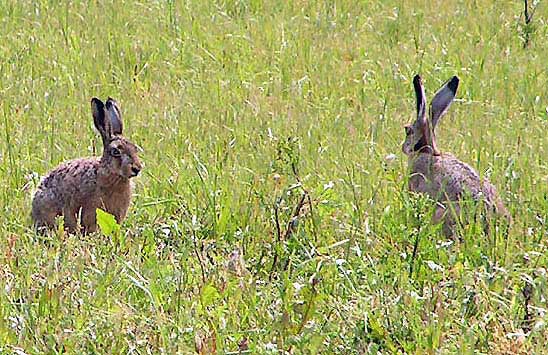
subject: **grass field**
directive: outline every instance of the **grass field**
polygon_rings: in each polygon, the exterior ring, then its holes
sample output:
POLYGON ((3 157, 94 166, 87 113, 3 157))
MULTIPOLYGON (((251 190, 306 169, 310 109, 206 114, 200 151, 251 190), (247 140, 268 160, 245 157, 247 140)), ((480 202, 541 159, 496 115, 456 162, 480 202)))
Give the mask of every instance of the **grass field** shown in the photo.
POLYGON ((544 353, 547 345, 548 129, 548 66, 548 4, 542 0, 530 25, 524 26, 522 1, 402 1, 222 1, 11 1, 0 1, 0 237, 0 353, 168 353, 239 353, 544 353), (89 99, 111 95, 122 105, 126 135, 142 147, 143 175, 135 180, 134 200, 119 235, 36 235, 31 227, 30 200, 39 178, 62 161, 101 153, 100 137, 93 128, 89 99), (404 135, 403 125, 415 117, 411 78, 418 72, 424 77, 428 97, 447 79, 456 74, 462 79, 456 101, 438 128, 439 146, 474 166, 497 186, 515 221, 507 238, 501 233, 485 236, 477 224, 464 227, 461 242, 444 239, 438 226, 428 223, 431 202, 406 192, 407 161, 400 148, 404 135), (529 33, 531 43, 524 49, 525 33, 529 33))

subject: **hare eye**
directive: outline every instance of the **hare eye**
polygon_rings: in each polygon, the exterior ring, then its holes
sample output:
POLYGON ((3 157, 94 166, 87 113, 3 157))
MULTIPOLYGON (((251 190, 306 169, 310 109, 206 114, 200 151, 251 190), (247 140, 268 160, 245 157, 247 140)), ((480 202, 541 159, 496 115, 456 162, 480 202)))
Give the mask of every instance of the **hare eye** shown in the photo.
POLYGON ((404 129, 405 127, 405 132, 408 137, 412 132, 412 128, 409 126, 405 126, 404 129))
POLYGON ((114 148, 111 148, 110 152, 111 156, 115 157, 119 157, 121 154, 120 150, 118 148, 112 147, 114 148))

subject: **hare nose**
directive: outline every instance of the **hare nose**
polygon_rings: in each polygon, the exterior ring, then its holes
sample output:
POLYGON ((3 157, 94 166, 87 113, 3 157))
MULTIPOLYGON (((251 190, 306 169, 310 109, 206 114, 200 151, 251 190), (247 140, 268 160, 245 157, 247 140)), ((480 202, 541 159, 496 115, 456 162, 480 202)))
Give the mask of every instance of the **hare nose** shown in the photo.
POLYGON ((137 176, 140 172, 142 170, 138 167, 132 167, 131 169, 133 174, 135 175, 133 176, 137 176))

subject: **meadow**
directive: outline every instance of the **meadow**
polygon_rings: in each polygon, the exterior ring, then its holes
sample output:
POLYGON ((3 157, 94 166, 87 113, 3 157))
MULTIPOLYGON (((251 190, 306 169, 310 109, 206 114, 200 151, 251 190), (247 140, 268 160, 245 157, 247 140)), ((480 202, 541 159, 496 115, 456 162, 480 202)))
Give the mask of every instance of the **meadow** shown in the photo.
POLYGON ((548 3, 541 1, 530 23, 525 25, 522 1, 433 0, 289 1, 228 0, 224 1, 16 1, 0 1, 0 273, 0 353, 34 354, 82 353, 181 354, 194 353, 464 353, 547 353, 548 111, 548 3), (143 173, 135 181, 134 198, 127 218, 118 230, 84 236, 55 232, 42 237, 33 231, 30 216, 31 196, 41 177, 59 163, 74 158, 101 154, 101 139, 93 127, 89 101, 93 97, 116 97, 122 108, 126 135, 142 148, 143 173), (467 162, 496 185, 514 219, 508 235, 498 231, 486 237, 474 222, 461 230, 461 240, 448 240, 430 220, 432 202, 407 192, 407 159, 401 151, 405 124, 415 119, 415 99, 411 81, 416 72, 423 76, 428 97, 454 74, 461 79, 457 99, 438 127, 438 146, 467 162))

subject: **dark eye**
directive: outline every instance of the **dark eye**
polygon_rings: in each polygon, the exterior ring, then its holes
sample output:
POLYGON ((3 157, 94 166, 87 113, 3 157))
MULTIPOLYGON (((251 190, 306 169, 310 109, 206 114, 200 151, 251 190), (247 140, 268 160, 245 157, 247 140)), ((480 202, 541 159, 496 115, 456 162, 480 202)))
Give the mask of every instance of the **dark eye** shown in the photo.
POLYGON ((119 157, 121 154, 120 150, 118 148, 114 147, 112 147, 110 151, 110 155, 114 157, 119 157))
POLYGON ((405 126, 404 129, 405 127, 405 132, 408 137, 412 132, 412 128, 409 126, 405 126))

